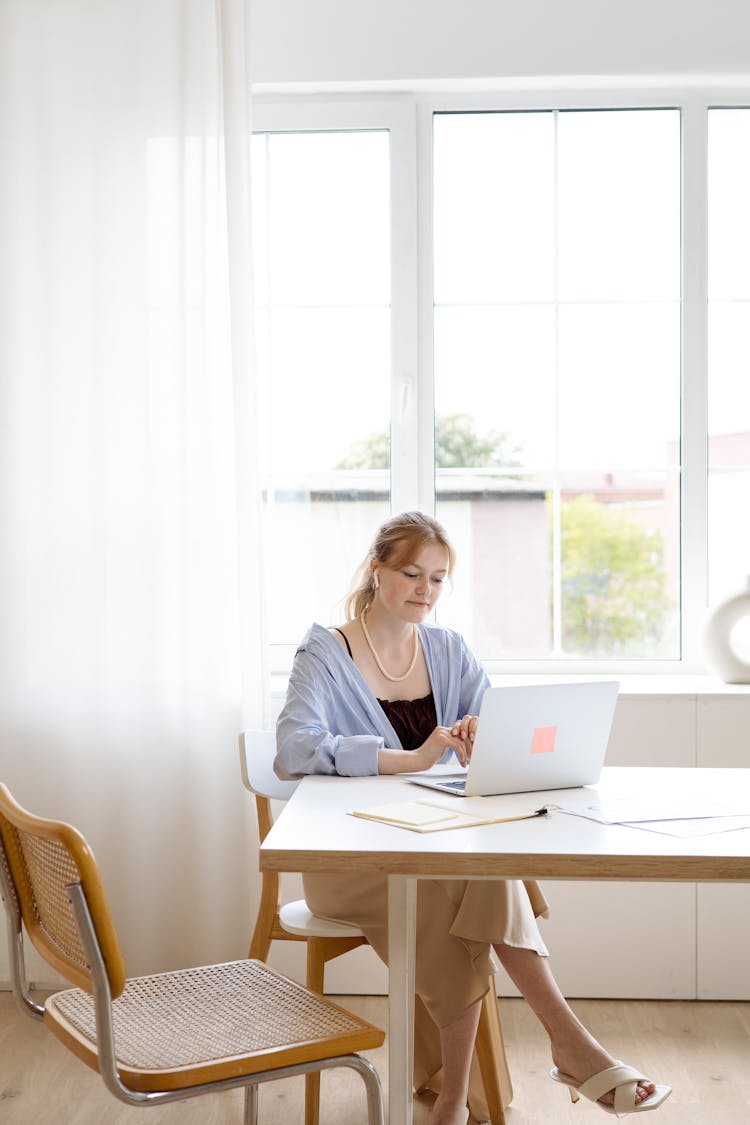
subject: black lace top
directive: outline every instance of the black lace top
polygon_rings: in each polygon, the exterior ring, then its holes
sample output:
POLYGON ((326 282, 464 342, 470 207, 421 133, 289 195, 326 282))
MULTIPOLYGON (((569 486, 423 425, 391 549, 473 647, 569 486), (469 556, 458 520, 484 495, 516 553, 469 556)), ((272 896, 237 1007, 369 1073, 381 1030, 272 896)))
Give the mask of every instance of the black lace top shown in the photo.
POLYGON ((432 691, 426 696, 413 700, 402 700, 390 701, 378 699, 379 703, 397 734, 404 749, 415 750, 421 745, 437 726, 436 708, 432 691))

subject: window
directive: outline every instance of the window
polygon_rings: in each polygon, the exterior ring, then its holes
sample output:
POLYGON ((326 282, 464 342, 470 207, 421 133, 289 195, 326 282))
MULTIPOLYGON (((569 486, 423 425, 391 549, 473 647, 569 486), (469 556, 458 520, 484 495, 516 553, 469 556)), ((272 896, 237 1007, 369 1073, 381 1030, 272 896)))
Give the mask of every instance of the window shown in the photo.
POLYGON ((311 619, 332 623, 373 530, 388 512, 414 506, 436 511, 459 548, 456 589, 439 603, 439 620, 461 630, 490 670, 700 670, 700 634, 708 593, 737 582, 730 560, 750 558, 744 520, 736 519, 750 497, 750 454, 740 435, 750 433, 750 380, 745 379, 750 308, 750 227, 743 204, 750 186, 750 110, 718 107, 701 97, 620 94, 522 98, 432 97, 290 101, 257 105, 253 177, 259 348, 269 435, 265 459, 272 567, 268 601, 275 669, 283 672, 311 619))
POLYGON ((386 517, 390 509, 388 430, 390 414, 390 193, 389 138, 385 129, 271 133, 256 136, 252 154, 258 357, 268 397, 269 436, 265 465, 272 554, 268 606, 276 669, 289 662, 289 650, 312 619, 339 620, 336 606, 369 542, 373 525, 386 517), (384 435, 375 462, 357 455, 373 429, 384 435))
POLYGON ((435 342, 434 353, 438 516, 462 530, 459 557, 471 557, 469 580, 448 612, 483 657, 679 657, 680 214, 680 124, 677 110, 635 110, 442 114, 434 118, 435 342), (478 447, 458 451, 448 429, 478 447))
MULTIPOLYGON (((750 462, 750 217, 747 205, 750 189, 750 108, 720 109, 716 108, 708 113, 708 267, 708 436, 709 594, 711 603, 737 590, 744 575, 750 572, 750 462)), ((734 644, 750 658, 750 630, 745 622, 738 623, 734 644)))

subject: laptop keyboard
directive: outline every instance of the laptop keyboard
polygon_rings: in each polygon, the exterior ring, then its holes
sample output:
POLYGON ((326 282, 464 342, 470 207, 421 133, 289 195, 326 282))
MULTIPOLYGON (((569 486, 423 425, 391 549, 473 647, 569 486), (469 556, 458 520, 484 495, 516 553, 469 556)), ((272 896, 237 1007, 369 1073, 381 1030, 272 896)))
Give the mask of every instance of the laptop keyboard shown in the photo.
POLYGON ((457 779, 455 780, 447 780, 441 781, 441 787, 447 789, 464 792, 466 783, 465 779, 457 779))

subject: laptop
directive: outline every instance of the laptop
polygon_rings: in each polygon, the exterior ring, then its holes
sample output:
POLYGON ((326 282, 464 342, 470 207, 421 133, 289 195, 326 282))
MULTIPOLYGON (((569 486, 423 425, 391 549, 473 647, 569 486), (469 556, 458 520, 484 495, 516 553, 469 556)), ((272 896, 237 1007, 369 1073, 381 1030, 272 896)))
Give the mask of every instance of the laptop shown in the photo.
POLYGON ((416 784, 460 796, 483 796, 584 786, 598 782, 606 753, 619 686, 618 681, 600 681, 493 687, 487 688, 481 703, 472 755, 467 769, 459 773, 430 776, 413 775, 408 779, 416 784))

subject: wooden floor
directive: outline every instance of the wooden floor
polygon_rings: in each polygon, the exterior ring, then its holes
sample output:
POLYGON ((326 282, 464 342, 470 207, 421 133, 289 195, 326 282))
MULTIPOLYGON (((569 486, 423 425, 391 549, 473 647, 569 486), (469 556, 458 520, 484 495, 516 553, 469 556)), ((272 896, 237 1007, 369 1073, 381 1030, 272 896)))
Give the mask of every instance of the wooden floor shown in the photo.
MULTIPOLYGON (((578 1001, 573 1004, 579 1015, 616 1056, 643 1068, 652 1078, 673 1085, 674 1094, 650 1121, 657 1125, 745 1125, 750 1119, 750 1003, 599 1001, 578 1001)), ((156 1109, 129 1108, 111 1098, 96 1075, 70 1055, 43 1026, 18 1012, 9 993, 0 993, 0 1122, 4 1125, 232 1125, 241 1123, 241 1093, 215 1095, 156 1109)), ((547 1079, 549 1062, 545 1036, 522 1000, 505 1000, 500 1004, 514 1086, 514 1101, 506 1116, 508 1125, 578 1125, 605 1120, 594 1105, 581 1103, 572 1107, 566 1090, 547 1079)), ((355 1125, 366 1120, 362 1081, 351 1072, 339 1071, 323 1075, 321 1125, 355 1125)), ((296 1125, 303 1121, 302 1078, 264 1085, 260 1093, 261 1125, 296 1125)), ((386 1003, 383 997, 344 997, 340 1002, 385 1027, 386 1003)), ((369 1054, 387 1088, 387 1059, 385 1047, 369 1054)), ((415 1104, 415 1125, 429 1125, 429 1103, 415 1104)))

